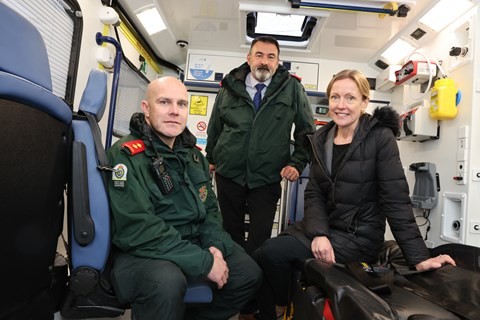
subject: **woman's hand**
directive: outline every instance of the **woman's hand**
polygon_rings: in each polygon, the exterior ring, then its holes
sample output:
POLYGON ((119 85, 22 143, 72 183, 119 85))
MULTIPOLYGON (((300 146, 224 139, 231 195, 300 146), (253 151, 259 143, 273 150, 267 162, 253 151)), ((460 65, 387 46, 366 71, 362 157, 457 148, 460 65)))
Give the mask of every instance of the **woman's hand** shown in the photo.
POLYGON ((311 247, 312 253, 315 258, 328 263, 335 263, 335 257, 333 248, 329 240, 326 236, 319 236, 314 238, 311 244, 311 247))
POLYGON ((440 268, 442 265, 447 264, 451 264, 455 266, 456 266, 456 264, 454 260, 448 255, 440 254, 440 255, 430 258, 415 265, 416 270, 419 271, 427 271, 427 270, 440 268))

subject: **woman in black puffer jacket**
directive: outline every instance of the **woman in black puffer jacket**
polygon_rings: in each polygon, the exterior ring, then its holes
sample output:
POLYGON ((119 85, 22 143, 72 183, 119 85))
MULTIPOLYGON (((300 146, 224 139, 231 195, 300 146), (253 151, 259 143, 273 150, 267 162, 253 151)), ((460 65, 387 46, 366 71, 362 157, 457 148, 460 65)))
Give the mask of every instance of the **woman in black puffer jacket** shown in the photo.
POLYGON ((261 305, 261 319, 273 319, 282 313, 286 305, 290 275, 295 264, 312 257, 330 263, 347 263, 355 261, 374 262, 384 242, 386 219, 408 263, 418 270, 425 270, 439 267, 444 263, 456 264, 447 254, 431 259, 413 215, 408 186, 400 160, 396 137, 399 130, 399 114, 390 107, 377 108, 371 116, 364 112, 369 102, 369 83, 363 74, 355 70, 343 70, 333 77, 327 88, 327 96, 329 100, 329 111, 332 121, 317 131, 310 138, 312 148, 310 178, 305 191, 305 211, 303 220, 288 228, 281 236, 267 240, 253 255, 264 271, 264 290, 271 292, 277 307, 275 316, 273 306, 261 305))

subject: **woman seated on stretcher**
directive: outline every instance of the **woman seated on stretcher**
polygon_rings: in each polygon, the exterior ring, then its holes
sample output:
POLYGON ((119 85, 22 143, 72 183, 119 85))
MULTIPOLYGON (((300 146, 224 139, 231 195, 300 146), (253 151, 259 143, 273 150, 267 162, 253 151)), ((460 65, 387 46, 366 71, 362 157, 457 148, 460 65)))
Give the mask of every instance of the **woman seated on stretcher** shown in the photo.
POLYGON ((377 108, 371 115, 364 112, 369 102, 369 83, 363 74, 355 70, 343 70, 334 76, 326 89, 329 102, 329 113, 332 121, 318 130, 310 137, 311 147, 311 158, 310 179, 305 191, 305 211, 303 220, 288 228, 281 236, 267 240, 253 255, 264 271, 264 290, 271 291, 277 306, 275 316, 273 305, 268 308, 260 306, 261 319, 274 319, 282 313, 287 302, 290 275, 296 262, 313 257, 329 263, 346 263, 354 261, 375 262, 383 243, 387 218, 393 234, 409 264, 420 271, 441 267, 445 263, 456 265, 449 255, 431 257, 414 218, 408 186, 400 159, 396 138, 399 128, 399 115, 390 107, 377 108))

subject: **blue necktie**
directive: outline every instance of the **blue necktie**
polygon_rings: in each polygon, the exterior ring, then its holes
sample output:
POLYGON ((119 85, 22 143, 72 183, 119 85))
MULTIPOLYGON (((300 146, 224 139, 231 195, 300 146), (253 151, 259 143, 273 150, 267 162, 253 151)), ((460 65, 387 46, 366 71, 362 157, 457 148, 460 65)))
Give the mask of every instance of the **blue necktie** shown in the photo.
POLYGON ((254 96, 253 101, 255 108, 256 113, 259 109, 261 102, 262 97, 261 96, 261 92, 266 85, 262 83, 258 83, 255 87, 257 90, 257 91, 254 96))

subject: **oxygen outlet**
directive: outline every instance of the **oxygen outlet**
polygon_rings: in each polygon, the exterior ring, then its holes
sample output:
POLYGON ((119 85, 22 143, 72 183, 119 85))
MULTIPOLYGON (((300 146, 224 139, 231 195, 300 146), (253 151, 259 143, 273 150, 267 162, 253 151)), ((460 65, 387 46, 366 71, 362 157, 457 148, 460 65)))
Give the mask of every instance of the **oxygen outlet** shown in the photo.
POLYGON ((460 229, 461 225, 460 221, 456 220, 455 219, 452 223, 452 228, 456 231, 458 231, 460 229))

